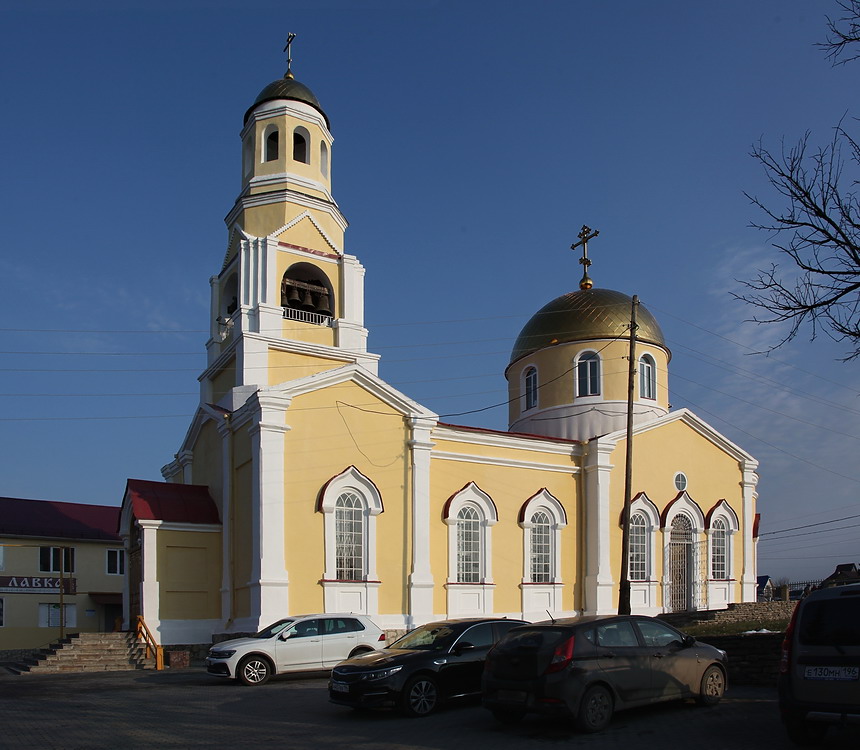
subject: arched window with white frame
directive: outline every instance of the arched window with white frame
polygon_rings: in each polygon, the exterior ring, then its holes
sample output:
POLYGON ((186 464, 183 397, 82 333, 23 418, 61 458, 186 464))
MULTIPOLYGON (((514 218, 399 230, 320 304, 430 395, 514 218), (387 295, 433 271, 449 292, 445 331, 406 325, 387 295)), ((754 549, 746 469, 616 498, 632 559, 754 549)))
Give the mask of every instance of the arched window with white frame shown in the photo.
POLYGON ((647 522, 643 513, 635 513, 630 516, 629 537, 629 556, 628 573, 630 581, 643 581, 648 579, 648 551, 647 522))
POLYGON ((738 582, 734 580, 732 558, 733 554, 732 537, 741 529, 735 509, 724 499, 719 501, 708 511, 706 519, 706 530, 708 541, 708 559, 710 579, 708 585, 709 608, 719 608, 741 599, 738 582))
POLYGON ((448 527, 448 577, 446 585, 448 597, 448 613, 449 617, 493 613, 492 544, 491 528, 498 520, 497 508, 491 498, 472 481, 446 501, 442 519, 448 527))
POLYGON ((548 611, 558 613, 562 612, 561 547, 561 534, 567 523, 566 512, 560 501, 544 487, 524 503, 519 512, 519 524, 523 530, 524 554, 523 558, 522 609, 526 619, 537 619, 548 611))
POLYGON ((327 145, 324 141, 320 141, 320 171, 324 177, 329 177, 329 150, 327 145))
POLYGON ((639 397, 642 399, 656 399, 656 364, 654 358, 649 354, 643 354, 639 360, 639 397))
POLYGON ((365 551, 364 544, 366 536, 366 514, 362 498, 353 491, 349 490, 339 495, 335 503, 336 565, 336 580, 358 581, 365 579, 365 551))
POLYGON ((588 351, 580 353, 576 360, 575 371, 575 393, 576 397, 584 397, 600 395, 601 391, 601 363, 599 353, 592 351, 588 351))
POLYGON ((471 505, 466 505, 458 512, 456 523, 456 550, 457 560, 456 579, 458 583, 482 583, 482 552, 481 515, 479 509, 471 505))
POLYGON ((528 410, 536 408, 538 404, 538 373, 536 367, 528 367, 525 371, 523 376, 524 388, 524 410, 528 410))
POLYGON ((376 485, 354 467, 350 467, 330 480, 322 488, 316 509, 323 514, 324 527, 325 567, 322 579, 326 612, 352 611, 373 614, 378 614, 378 586, 376 560, 376 517, 383 512, 382 498, 376 485))
POLYGON ((725 522, 721 517, 714 520, 711 531, 711 577, 716 580, 722 580, 727 578, 727 535, 725 522))
MULTIPOLYGON (((635 613, 653 615, 661 612, 658 600, 658 573, 657 568, 659 557, 657 550, 657 531, 660 527, 660 513, 656 506, 645 493, 639 493, 633 499, 630 506, 629 525, 628 576, 630 583, 631 608, 635 613)), ((619 527, 623 522, 623 513, 619 519, 619 527)))

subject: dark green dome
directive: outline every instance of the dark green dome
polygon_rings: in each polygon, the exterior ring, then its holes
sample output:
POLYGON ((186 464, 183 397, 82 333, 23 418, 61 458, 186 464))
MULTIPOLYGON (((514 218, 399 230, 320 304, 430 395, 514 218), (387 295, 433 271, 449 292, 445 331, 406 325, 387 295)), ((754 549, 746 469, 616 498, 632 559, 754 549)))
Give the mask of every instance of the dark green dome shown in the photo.
MULTIPOLYGON (((592 288, 568 293, 552 301, 539 310, 523 328, 514 345, 511 357, 511 363, 539 350, 558 344, 584 340, 607 339, 629 336, 632 297, 613 290, 592 288)), ((640 303, 637 309, 637 340, 666 348, 662 330, 653 315, 640 303)))
POLYGON ((292 78, 291 74, 268 84, 256 98, 252 106, 245 112, 244 123, 248 120, 251 113, 257 106, 265 102, 283 99, 303 102, 315 108, 324 118, 328 127, 329 121, 317 98, 308 87, 292 78))

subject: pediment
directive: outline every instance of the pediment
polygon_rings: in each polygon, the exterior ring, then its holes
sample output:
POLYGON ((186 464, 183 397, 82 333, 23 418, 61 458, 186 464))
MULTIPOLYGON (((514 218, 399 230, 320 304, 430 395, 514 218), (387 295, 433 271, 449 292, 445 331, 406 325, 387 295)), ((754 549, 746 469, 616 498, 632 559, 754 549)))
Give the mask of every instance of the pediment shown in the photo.
POLYGON ((272 233, 269 237, 283 243, 297 247, 326 252, 333 252, 342 256, 342 251, 316 220, 310 212, 304 211, 279 229, 272 233))

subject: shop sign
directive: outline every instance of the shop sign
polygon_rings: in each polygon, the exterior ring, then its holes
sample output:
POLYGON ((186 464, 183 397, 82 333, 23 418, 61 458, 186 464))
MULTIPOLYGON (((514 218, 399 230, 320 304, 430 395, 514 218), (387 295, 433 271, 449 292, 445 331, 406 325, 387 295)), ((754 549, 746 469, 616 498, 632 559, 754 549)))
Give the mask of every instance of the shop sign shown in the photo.
POLYGON ((68 578, 31 576, 0 576, 0 593, 53 593, 60 594, 61 579, 63 594, 76 594, 76 578, 68 578))

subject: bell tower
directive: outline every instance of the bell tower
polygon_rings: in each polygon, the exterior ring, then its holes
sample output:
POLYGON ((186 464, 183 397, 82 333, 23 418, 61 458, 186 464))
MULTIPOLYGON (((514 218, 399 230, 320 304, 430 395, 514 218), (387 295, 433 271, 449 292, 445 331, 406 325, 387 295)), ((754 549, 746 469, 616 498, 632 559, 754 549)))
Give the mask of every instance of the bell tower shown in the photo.
POLYGON ((292 33, 287 42, 288 66, 285 76, 265 86, 245 113, 241 133, 241 188, 234 205, 227 215, 228 243, 220 274, 211 278, 211 329, 207 344, 208 366, 201 379, 203 400, 214 404, 238 386, 272 385, 354 362, 376 375, 379 356, 367 352, 367 331, 364 325, 364 269, 356 257, 344 251, 344 234, 348 224, 332 195, 333 138, 328 117, 313 92, 293 76, 291 56, 292 33))

